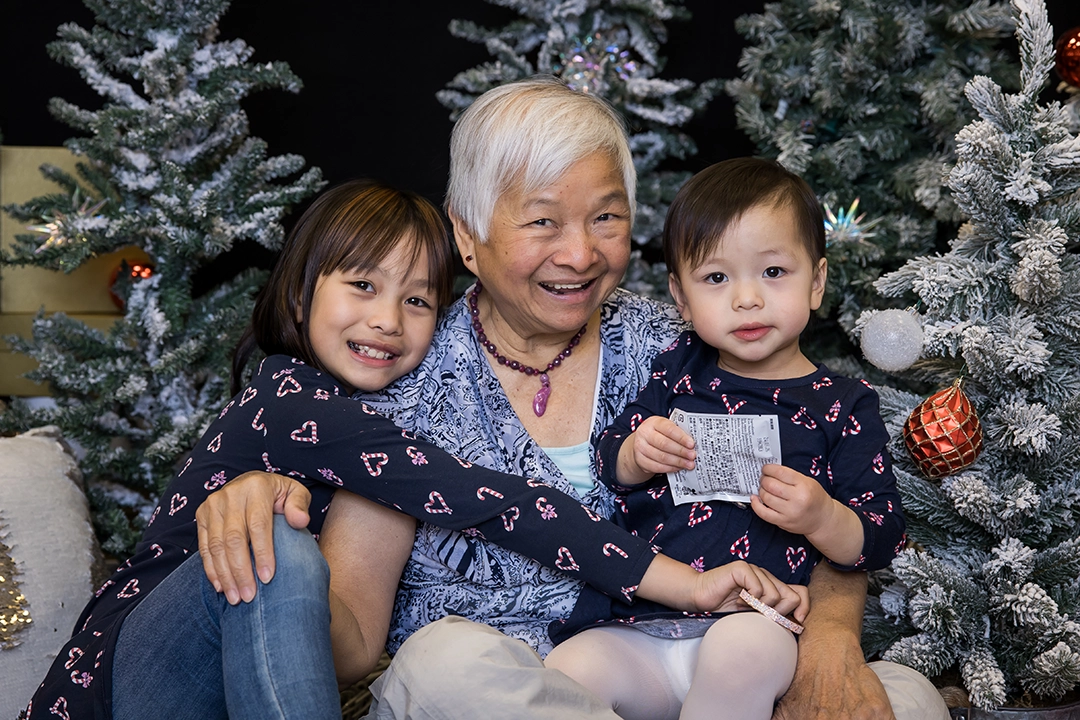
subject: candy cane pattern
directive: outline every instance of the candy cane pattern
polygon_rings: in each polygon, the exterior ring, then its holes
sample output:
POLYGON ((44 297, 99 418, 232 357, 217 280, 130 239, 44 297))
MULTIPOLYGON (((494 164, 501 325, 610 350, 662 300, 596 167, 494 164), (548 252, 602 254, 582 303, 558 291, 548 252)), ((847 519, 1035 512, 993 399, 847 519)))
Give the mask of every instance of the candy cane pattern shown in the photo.
POLYGON ((705 571, 704 556, 700 556, 690 563, 690 567, 699 573, 703 573, 705 571))
POLYGON ((248 402, 256 397, 258 393, 257 389, 252 387, 247 387, 244 391, 241 397, 239 404, 240 408, 248 402))
POLYGON ((154 558, 160 557, 164 550, 161 545, 155 543, 151 545, 151 549, 155 550, 154 558))
POLYGON ((124 588, 117 593, 117 598, 124 599, 133 597, 139 594, 140 590, 138 586, 139 582, 137 578, 132 578, 124 587, 124 588))
POLYGON ((885 468, 882 454, 878 453, 872 460, 872 468, 875 473, 880 475, 885 472, 885 468))
POLYGON ((192 456, 188 458, 184 465, 182 469, 178 474, 177 477, 181 477, 191 464, 193 460, 192 456))
POLYGON ((175 493, 170 500, 169 516, 173 516, 187 505, 188 500, 187 496, 183 496, 179 493, 175 493))
POLYGON ((695 394, 692 387, 690 374, 686 374, 677 382, 673 389, 674 394, 686 394, 691 395, 695 394))
POLYGON ((716 388, 721 384, 722 380, 719 378, 715 378, 710 381, 709 387, 711 391, 715 391, 716 388))
POLYGON ((740 559, 744 560, 749 556, 750 550, 750 541, 747 534, 744 533, 741 537, 734 541, 730 548, 730 553, 737 556, 740 559))
POLYGON ((549 520, 557 517, 557 514, 553 505, 549 504, 546 497, 539 497, 535 503, 536 508, 541 512, 542 519, 549 520))
POLYGON ((613 500, 614 505, 620 509, 624 514, 629 512, 624 498, 616 496, 613 500))
POLYGON ((95 593, 95 597, 99 597, 108 587, 115 584, 113 580, 107 580, 95 593))
POLYGON ((389 459, 386 453, 378 452, 380 453, 361 453, 360 457, 364 464, 367 470, 371 476, 380 476, 383 466, 387 464, 389 459), (371 460, 375 461, 374 468, 371 463, 371 460))
POLYGON ((652 542, 660 533, 664 527, 664 523, 658 523, 655 528, 653 535, 649 538, 649 542, 652 542))
POLYGON ((535 488, 546 487, 544 488, 550 487, 548 484, 540 480, 533 478, 527 478, 525 483, 530 487, 535 488))
POLYGON ((745 400, 737 400, 733 406, 729 401, 727 394, 722 394, 721 399, 726 407, 729 414, 734 414, 742 407, 747 404, 745 400))
POLYGON ((845 427, 842 431, 842 436, 846 438, 849 434, 853 436, 858 435, 861 431, 861 424, 855 419, 853 415, 849 415, 848 418, 851 424, 845 427))
POLYGON ((877 513, 870 511, 864 511, 864 515, 878 526, 882 526, 884 520, 883 516, 877 513))
POLYGON ((416 439, 416 435, 411 433, 404 429, 401 430, 401 435, 403 438, 411 441, 416 439))
POLYGON ((906 532, 901 538, 894 550, 894 556, 899 554, 905 546, 907 541, 906 538, 906 532))
POLYGON ((872 385, 867 381, 864 379, 859 379, 859 382, 869 389, 873 390, 874 389, 872 385))
POLYGON ((150 518, 147 524, 147 527, 150 527, 153 523, 158 515, 159 511, 161 510, 161 506, 159 504, 152 513, 150 518))
POLYGON ((830 387, 833 385, 833 381, 827 377, 823 377, 820 381, 816 381, 812 383, 812 387, 815 391, 820 389, 824 387, 830 387))
POLYGON ((343 481, 329 468, 320 468, 318 471, 323 477, 338 486, 343 486, 343 481))
POLYGON ((314 399, 319 400, 325 401, 330 399, 330 395, 325 389, 321 388, 317 388, 314 395, 314 399))
POLYGON ((266 425, 260 422, 261 415, 263 414, 265 408, 261 407, 256 414, 252 421, 251 425, 252 429, 258 431, 262 431, 264 436, 267 434, 266 425))
POLYGON ((890 499, 888 502, 887 500, 887 508, 888 512, 892 513, 893 511, 893 504, 890 499))
POLYGON ((222 437, 223 433, 218 433, 211 441, 207 446, 207 450, 213 453, 215 453, 219 451, 221 447, 222 437))
POLYGON ((235 404, 235 400, 231 400, 221 411, 219 414, 218 419, 220 419, 225 416, 231 407, 235 404))
POLYGON ((473 463, 453 455, 451 455, 458 463, 462 468, 468 469, 472 467, 473 463))
POLYGON ((656 500, 660 499, 666 492, 667 487, 666 485, 658 488, 650 488, 646 491, 649 496, 656 500))
POLYGON ((517 506, 513 506, 499 515, 503 521, 504 528, 508 533, 514 530, 514 521, 520 517, 520 511, 517 506))
POLYGON ((631 417, 629 421, 631 432, 635 432, 643 420, 643 417, 641 413, 634 413, 631 417))
POLYGON ((68 651, 68 659, 65 663, 64 668, 70 670, 78 660, 84 655, 84 651, 80 648, 74 647, 68 651))
POLYGON ((436 491, 432 491, 429 495, 429 500, 424 506, 425 511, 432 514, 452 514, 452 510, 446 503, 440 493, 436 491), (435 506, 437 501, 438 507, 435 506))
POLYGON ((832 423, 836 421, 839 415, 841 408, 841 403, 837 399, 826 414, 824 419, 828 422, 832 423))
POLYGON ((662 370, 660 371, 654 371, 651 375, 651 379, 656 380, 661 380, 664 388, 667 388, 668 386, 666 378, 667 370, 662 370))
POLYGON ((486 486, 481 486, 476 493, 477 499, 482 501, 485 500, 485 496, 490 496, 499 499, 503 499, 504 495, 486 486))
POLYGON ((820 474, 820 463, 822 459, 822 456, 816 456, 812 458, 809 473, 813 477, 818 477, 820 474))
POLYGON ((621 592, 628 602, 633 600, 633 595, 638 589, 640 585, 635 585, 628 587, 622 587, 621 592))
POLYGON ((560 546, 558 553, 558 557, 555 562, 557 568, 564 571, 575 571, 580 570, 580 566, 575 561, 569 549, 564 546, 560 546))
POLYGON ((630 558, 628 554, 620 548, 614 544, 609 542, 604 544, 603 549, 604 556, 610 557, 612 552, 626 559, 630 558))
POLYGON ((276 380, 285 376, 289 376, 294 372, 294 368, 284 368, 272 375, 272 379, 276 380))
POLYGON ((817 428, 817 423, 808 414, 808 412, 805 407, 801 407, 791 419, 794 424, 801 425, 808 429, 813 430, 817 428))
POLYGON ((702 502, 693 502, 689 513, 688 526, 692 527, 711 518, 713 510, 710 506, 702 502), (700 510, 703 513, 700 517, 695 514, 700 510))
POLYGON ((872 491, 864 492, 860 497, 855 498, 851 498, 848 502, 849 505, 855 507, 861 506, 863 503, 868 502, 876 496, 872 491))
POLYGON ((581 505, 582 508, 587 515, 592 521, 597 522, 601 522, 605 519, 599 515, 586 506, 581 505))
POLYGON ((807 553, 805 548, 801 546, 797 548, 790 546, 788 546, 785 553, 787 562, 793 573, 807 558, 807 553))
POLYGON ((269 460, 268 452, 262 452, 262 459, 268 473, 273 473, 278 472, 281 468, 272 465, 269 460))
POLYGON ((71 675, 71 679, 73 683, 80 685, 84 688, 88 688, 91 684, 93 677, 87 672, 72 671, 71 675))
POLYGON ((70 717, 67 711, 67 701, 65 697, 60 696, 50 709, 50 713, 59 717, 63 720, 70 720, 70 717))
POLYGON ((428 461, 425 455, 414 446, 408 446, 405 452, 410 457, 412 464, 419 466, 428 464, 428 461))
POLYGON ((778 405, 778 399, 782 388, 776 387, 772 395, 772 401, 774 405, 778 405))
POLYGON ((291 431, 290 438, 295 441, 302 442, 309 442, 316 445, 318 441, 317 424, 314 420, 304 421, 301 427, 291 431), (311 435, 305 435, 309 430, 311 435))
POLYGON ((834 479, 833 472, 831 466, 831 461, 826 464, 826 475, 830 485, 834 484, 834 479))
POLYGON ((211 476, 210 480, 206 481, 203 485, 204 489, 212 492, 225 484, 227 480, 225 471, 219 471, 211 476))
POLYGON ((302 392, 302 386, 290 375, 286 375, 282 380, 276 392, 278 398, 283 397, 288 394, 293 394, 302 392))

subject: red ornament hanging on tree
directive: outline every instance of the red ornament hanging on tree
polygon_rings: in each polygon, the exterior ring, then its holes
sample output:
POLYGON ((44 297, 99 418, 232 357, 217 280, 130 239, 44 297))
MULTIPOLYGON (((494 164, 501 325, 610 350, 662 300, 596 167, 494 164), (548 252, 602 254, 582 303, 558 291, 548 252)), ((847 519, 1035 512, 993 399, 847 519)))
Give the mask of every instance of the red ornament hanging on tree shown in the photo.
POLYGON ((129 275, 129 282, 134 282, 143 279, 147 279, 153 275, 153 266, 146 263, 136 262, 128 263, 125 259, 112 271, 109 282, 109 293, 112 300, 120 310, 124 310, 125 304, 124 300, 115 292, 115 288, 122 269, 126 268, 129 275))
POLYGON ((903 434, 907 448, 922 473, 931 479, 937 479, 956 472, 974 462, 982 450, 983 433, 977 414, 969 399, 960 387, 961 382, 958 378, 950 387, 934 394, 914 409, 905 424, 903 434))
POLYGON ((1057 41, 1055 47, 1055 71, 1062 80, 1075 87, 1080 87, 1080 27, 1075 27, 1062 34, 1057 41))

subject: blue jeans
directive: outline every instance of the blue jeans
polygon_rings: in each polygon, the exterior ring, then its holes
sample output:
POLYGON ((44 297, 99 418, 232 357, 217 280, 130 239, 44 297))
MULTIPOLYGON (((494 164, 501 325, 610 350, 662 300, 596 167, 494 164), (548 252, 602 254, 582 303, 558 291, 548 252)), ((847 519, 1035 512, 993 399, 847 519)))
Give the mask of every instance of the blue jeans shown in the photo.
POLYGON ((291 529, 280 514, 274 524, 275 575, 269 584, 259 583, 254 601, 233 606, 214 590, 203 570, 200 556, 196 553, 165 579, 124 621, 115 650, 112 691, 114 720, 139 720, 151 716, 190 720, 268 718, 316 720, 342 717, 329 636, 329 569, 310 533, 291 529))

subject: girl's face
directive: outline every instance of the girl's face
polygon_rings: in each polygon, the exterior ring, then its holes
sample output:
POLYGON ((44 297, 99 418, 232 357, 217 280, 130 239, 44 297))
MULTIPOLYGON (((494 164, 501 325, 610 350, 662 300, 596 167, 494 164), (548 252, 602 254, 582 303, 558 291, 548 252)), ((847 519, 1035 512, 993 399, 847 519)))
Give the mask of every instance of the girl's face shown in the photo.
POLYGON ((496 312, 522 337, 577 332, 618 285, 629 261, 631 221, 629 204, 622 176, 612 159, 597 152, 571 166, 566 173, 550 186, 528 193, 513 189, 502 194, 495 205, 488 242, 478 243, 463 224, 453 218, 456 238, 467 267, 480 278, 496 312))
POLYGON ((429 288, 427 250, 422 250, 410 265, 413 244, 403 237, 397 248, 376 267, 366 270, 339 270, 319 278, 313 295, 307 332, 314 353, 325 368, 350 391, 377 391, 416 368, 429 348, 437 319, 437 299, 429 288))
POLYGON ((751 208, 727 228, 717 245, 698 267, 685 269, 670 277, 670 289, 683 318, 692 323, 704 341, 719 351, 718 367, 745 377, 764 379, 778 379, 799 377, 813 371, 815 366, 800 352, 799 339, 812 311, 820 307, 826 279, 826 260, 813 263, 801 238, 794 213, 790 208, 759 205, 751 208))

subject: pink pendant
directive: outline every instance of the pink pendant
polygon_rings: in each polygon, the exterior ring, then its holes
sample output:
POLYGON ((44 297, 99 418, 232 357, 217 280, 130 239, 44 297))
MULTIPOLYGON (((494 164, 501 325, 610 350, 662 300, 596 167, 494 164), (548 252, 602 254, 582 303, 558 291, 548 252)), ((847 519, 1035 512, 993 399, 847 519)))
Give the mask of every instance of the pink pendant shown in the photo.
POLYGON ((551 390, 550 382, 547 373, 540 374, 541 387, 534 396, 533 405, 534 414, 539 417, 544 415, 551 390))

